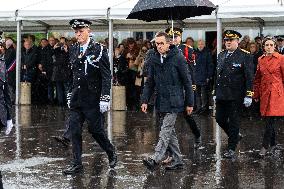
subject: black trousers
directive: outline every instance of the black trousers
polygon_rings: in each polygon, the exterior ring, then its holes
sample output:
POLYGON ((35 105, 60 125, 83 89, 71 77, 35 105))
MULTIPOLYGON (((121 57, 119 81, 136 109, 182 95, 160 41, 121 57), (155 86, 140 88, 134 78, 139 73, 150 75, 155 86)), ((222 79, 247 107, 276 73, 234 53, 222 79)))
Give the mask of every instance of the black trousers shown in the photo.
POLYGON ((264 148, 268 149, 269 146, 274 146, 276 145, 275 138, 275 117, 265 117, 265 129, 262 145, 264 148))
POLYGON ((216 101, 216 121, 220 127, 224 130, 228 137, 228 149, 235 151, 237 145, 239 140, 239 129, 240 121, 241 103, 237 101, 217 100, 216 101))
POLYGON ((199 110, 202 108, 205 108, 207 111, 209 104, 209 93, 208 86, 206 85, 197 85, 196 88, 196 93, 195 91, 196 97, 196 109, 199 110))
POLYGON ((193 135, 194 133, 195 138, 199 138, 201 136, 200 131, 200 130, 197 125, 192 115, 189 115, 185 113, 184 116, 185 119, 187 123, 192 131, 193 135))
POLYGON ((79 109, 71 110, 70 114, 69 127, 70 125, 72 140, 71 138, 72 144, 72 149, 73 153, 74 163, 78 164, 82 163, 81 159, 82 151, 82 127, 85 120, 88 122, 88 130, 92 135, 92 136, 104 151, 107 153, 108 157, 112 156, 114 152, 114 147, 110 142, 105 132, 104 127, 102 123, 102 114, 100 113, 99 106, 98 108, 88 109, 79 109))
POLYGON ((71 141, 72 135, 70 125, 70 119, 71 113, 69 112, 67 119, 65 121, 65 129, 63 134, 62 137, 70 141, 71 141))

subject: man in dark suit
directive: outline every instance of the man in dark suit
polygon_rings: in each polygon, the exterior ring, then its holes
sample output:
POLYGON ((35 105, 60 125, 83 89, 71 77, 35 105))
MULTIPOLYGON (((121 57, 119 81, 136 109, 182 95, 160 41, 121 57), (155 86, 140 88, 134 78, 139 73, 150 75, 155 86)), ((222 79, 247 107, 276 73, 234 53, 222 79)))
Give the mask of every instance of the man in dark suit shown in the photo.
POLYGON ((156 101, 155 103, 156 109, 159 113, 162 121, 159 137, 159 141, 155 148, 155 152, 153 156, 143 160, 143 164, 149 169, 151 170, 155 169, 165 156, 167 149, 169 148, 173 155, 174 162, 165 168, 170 170, 179 169, 183 167, 183 162, 181 153, 179 147, 177 136, 175 130, 175 124, 178 113, 186 111, 187 114, 191 114, 193 107, 193 97, 192 86, 185 59, 184 57, 177 47, 171 44, 171 38, 164 32, 158 32, 155 37, 155 43, 157 47, 157 52, 154 52, 148 60, 149 64, 147 78, 143 92, 142 99, 141 97, 142 104, 141 108, 143 112, 147 111, 149 101, 151 96, 155 92, 156 101))
MULTIPOLYGON (((181 39, 183 30, 180 28, 175 27, 172 29, 173 28, 168 28, 164 31, 172 38, 173 38, 173 44, 177 46, 180 51, 184 56, 186 60, 189 73, 191 78, 192 87, 194 94, 196 91, 196 79, 195 68, 196 64, 194 51, 193 47, 185 44, 181 44, 182 38, 181 39)), ((200 130, 197 125, 192 115, 185 114, 184 117, 191 130, 194 135, 195 139, 195 143, 194 146, 195 148, 199 148, 201 144, 201 137, 200 130)), ((196 105, 196 101, 194 101, 194 105, 196 105)))

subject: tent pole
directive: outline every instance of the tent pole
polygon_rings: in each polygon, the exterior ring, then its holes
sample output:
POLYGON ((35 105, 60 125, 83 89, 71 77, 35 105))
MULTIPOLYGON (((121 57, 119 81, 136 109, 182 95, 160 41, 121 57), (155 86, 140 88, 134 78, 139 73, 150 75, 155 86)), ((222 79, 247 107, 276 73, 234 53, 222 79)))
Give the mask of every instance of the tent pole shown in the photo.
POLYGON ((19 20, 17 22, 17 41, 16 58, 16 91, 15 104, 18 105, 19 105, 20 93, 20 76, 21 60, 21 45, 22 47, 21 40, 21 32, 22 22, 23 21, 19 20))
MULTIPOLYGON (((222 138, 220 126, 217 124, 215 119, 214 118, 215 133, 216 151, 215 151, 217 159, 216 164, 216 169, 215 174, 216 182, 218 185, 221 179, 220 174, 221 176, 221 140, 222 138)), ((222 48, 222 19, 218 17, 218 7, 217 5, 216 11, 217 29, 217 55, 221 52, 222 48)), ((216 104, 214 100, 213 109, 213 115, 215 118, 216 108, 216 104)))
MULTIPOLYGON (((222 48, 222 19, 218 17, 218 8, 217 6, 216 12, 217 28, 217 56, 218 58, 218 54, 221 52, 222 48)), ((213 116, 215 116, 216 110, 215 103, 214 101, 213 112, 213 116)))
MULTIPOLYGON (((109 60, 110 64, 111 74, 113 77, 113 22, 110 18, 109 23, 109 37, 108 35, 109 41, 109 45, 108 43, 109 47, 108 51, 109 55, 109 60)), ((111 94, 110 92, 111 96, 110 94, 111 102, 110 100, 111 104, 111 108, 112 106, 112 85, 113 81, 110 82, 112 82, 111 85, 111 94)))
POLYGON ((111 142, 112 140, 112 108, 113 90, 113 20, 109 18, 110 16, 110 8, 108 8, 107 12, 107 16, 109 23, 109 31, 108 36, 109 42, 108 46, 109 44, 108 52, 110 65, 111 75, 111 81, 110 98, 110 111, 108 111, 107 122, 108 122, 107 129, 108 137, 111 142))
POLYGON ((217 18, 217 54, 219 54, 221 52, 222 48, 222 22, 221 18, 217 18))

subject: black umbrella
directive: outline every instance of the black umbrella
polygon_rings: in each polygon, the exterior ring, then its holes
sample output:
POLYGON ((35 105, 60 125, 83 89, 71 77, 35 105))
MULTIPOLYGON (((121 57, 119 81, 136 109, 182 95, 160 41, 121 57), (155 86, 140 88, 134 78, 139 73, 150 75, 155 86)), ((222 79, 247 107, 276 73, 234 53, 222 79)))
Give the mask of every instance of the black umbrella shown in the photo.
POLYGON ((159 20, 182 20, 186 18, 197 16, 206 15, 210 15, 215 8, 216 8, 214 4, 208 0, 139 0, 126 19, 137 19, 147 21, 147 22, 159 20))

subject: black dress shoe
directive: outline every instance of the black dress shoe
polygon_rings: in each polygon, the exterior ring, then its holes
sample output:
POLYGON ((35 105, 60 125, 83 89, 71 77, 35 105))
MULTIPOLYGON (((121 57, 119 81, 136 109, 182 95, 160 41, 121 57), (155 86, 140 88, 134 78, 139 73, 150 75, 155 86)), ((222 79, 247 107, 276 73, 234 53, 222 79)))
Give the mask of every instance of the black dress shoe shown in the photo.
POLYGON ((72 163, 71 166, 64 170, 63 173, 67 175, 69 174, 73 174, 81 172, 83 169, 83 165, 82 164, 78 164, 72 163))
POLYGON ((53 136, 54 139, 58 142, 62 144, 66 147, 68 147, 70 142, 70 140, 60 136, 53 136))
POLYGON ((230 159, 235 159, 236 158, 236 154, 235 151, 234 151, 230 149, 228 151, 223 154, 223 158, 230 159))
POLYGON ((151 171, 153 171, 158 165, 153 159, 149 158, 145 159, 143 159, 143 163, 147 168, 148 169, 151 171))
POLYGON ((109 166, 110 168, 114 168, 117 164, 118 158, 117 160, 117 155, 114 151, 110 157, 109 155, 109 166))
POLYGON ((174 162, 170 165, 165 167, 166 170, 178 170, 183 169, 184 163, 180 162, 174 162))

